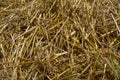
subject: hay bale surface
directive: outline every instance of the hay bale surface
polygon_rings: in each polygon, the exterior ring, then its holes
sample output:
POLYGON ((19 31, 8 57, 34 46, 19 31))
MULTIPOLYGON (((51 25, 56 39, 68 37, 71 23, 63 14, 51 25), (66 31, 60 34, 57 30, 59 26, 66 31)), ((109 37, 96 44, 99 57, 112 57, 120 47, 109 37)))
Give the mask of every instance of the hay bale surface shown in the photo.
POLYGON ((0 0, 0 80, 119 80, 120 78, 120 20, 120 0, 0 0))

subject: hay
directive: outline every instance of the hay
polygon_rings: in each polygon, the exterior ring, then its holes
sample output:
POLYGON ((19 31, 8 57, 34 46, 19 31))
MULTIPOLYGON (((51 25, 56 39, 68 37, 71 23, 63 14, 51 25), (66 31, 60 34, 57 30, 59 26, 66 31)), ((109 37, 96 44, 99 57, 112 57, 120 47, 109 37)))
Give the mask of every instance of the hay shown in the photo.
POLYGON ((0 79, 3 80, 116 80, 120 79, 120 21, 120 4, 119 0, 0 0, 0 79))

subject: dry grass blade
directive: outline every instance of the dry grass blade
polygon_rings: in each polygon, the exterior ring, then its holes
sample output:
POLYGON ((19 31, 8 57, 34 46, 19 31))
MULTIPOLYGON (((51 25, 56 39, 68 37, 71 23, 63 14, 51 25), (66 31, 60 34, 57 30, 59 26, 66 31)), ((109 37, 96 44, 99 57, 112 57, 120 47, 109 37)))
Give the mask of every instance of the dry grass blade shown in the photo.
POLYGON ((120 29, 112 13, 111 14, 111 15, 114 21, 117 28, 120 34, 120 29))

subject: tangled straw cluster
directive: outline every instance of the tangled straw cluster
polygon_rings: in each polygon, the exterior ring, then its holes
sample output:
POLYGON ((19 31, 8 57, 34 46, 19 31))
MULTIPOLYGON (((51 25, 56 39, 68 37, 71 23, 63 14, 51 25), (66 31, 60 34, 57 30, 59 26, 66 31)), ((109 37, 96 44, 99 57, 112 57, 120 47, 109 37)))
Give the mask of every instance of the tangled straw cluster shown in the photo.
POLYGON ((120 78, 120 20, 120 4, 119 0, 0 0, 0 79, 3 80, 119 80, 120 78))

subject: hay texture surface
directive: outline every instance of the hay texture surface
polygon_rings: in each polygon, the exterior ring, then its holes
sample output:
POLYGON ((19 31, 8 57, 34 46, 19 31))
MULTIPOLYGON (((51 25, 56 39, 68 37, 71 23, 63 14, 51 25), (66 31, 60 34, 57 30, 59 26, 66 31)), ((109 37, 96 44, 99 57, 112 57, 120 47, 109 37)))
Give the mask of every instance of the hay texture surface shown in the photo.
POLYGON ((120 0, 0 0, 0 80, 120 80, 120 0))

